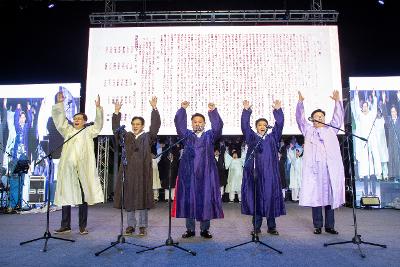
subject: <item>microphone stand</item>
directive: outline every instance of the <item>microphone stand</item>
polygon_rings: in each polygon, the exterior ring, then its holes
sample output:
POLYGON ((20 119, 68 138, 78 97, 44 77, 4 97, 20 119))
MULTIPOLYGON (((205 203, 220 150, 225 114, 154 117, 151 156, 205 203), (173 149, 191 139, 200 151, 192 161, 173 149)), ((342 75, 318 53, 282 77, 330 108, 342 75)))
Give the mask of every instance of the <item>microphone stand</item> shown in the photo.
POLYGON ((26 241, 20 243, 21 246, 28 243, 44 239, 45 243, 44 247, 42 251, 45 252, 47 251, 47 244, 49 239, 54 239, 72 242, 75 242, 75 240, 66 239, 52 236, 49 230, 50 204, 50 178, 52 174, 52 154, 77 135, 81 133, 87 127, 84 127, 70 137, 61 144, 47 155, 43 157, 38 161, 34 163, 35 166, 39 164, 44 160, 48 158, 49 160, 49 171, 47 181, 48 185, 47 190, 47 201, 46 222, 46 228, 45 232, 43 236, 38 238, 26 241))
MULTIPOLYGON (((196 252, 191 250, 189 250, 180 246, 178 242, 174 242, 171 236, 171 186, 172 166, 172 162, 173 161, 169 160, 168 184, 169 193, 168 204, 168 212, 169 216, 168 219, 168 237, 165 242, 165 243, 158 246, 153 247, 140 251, 139 251, 135 253, 140 253, 159 248, 167 246, 171 246, 184 251, 191 254, 191 255, 196 256, 196 252)), ((181 142, 186 139, 189 135, 186 135, 186 136, 182 138, 157 155, 156 158, 157 158, 167 153, 181 142)), ((171 136, 170 139, 170 144, 172 143, 171 140, 171 136)))
MULTIPOLYGON (((352 210, 354 226, 354 235, 352 239, 348 241, 337 242, 329 243, 324 243, 324 247, 335 245, 352 243, 358 246, 359 251, 362 258, 365 258, 366 256, 361 249, 360 245, 363 244, 382 247, 383 248, 387 248, 387 246, 386 245, 362 241, 361 237, 362 236, 358 234, 357 223, 357 218, 355 210, 355 202, 356 204, 355 195, 355 190, 353 186, 353 191, 352 198, 353 201, 352 210)), ((329 124, 327 124, 317 120, 309 120, 311 121, 320 123, 324 125, 338 130, 344 133, 349 148, 350 146, 350 137, 352 136, 366 142, 368 142, 369 141, 365 138, 361 137, 347 131, 343 130, 338 127, 333 126, 329 124)), ((349 172, 351 180, 352 186, 355 182, 351 164, 351 162, 349 162, 349 172)), ((349 149, 347 150, 349 161, 351 161, 351 155, 349 149)))
POLYGON ((127 243, 123 234, 123 221, 124 199, 124 190, 125 180, 126 166, 128 165, 127 160, 126 154, 125 137, 126 131, 123 130, 124 127, 123 127, 116 131, 119 135, 120 136, 119 141, 121 148, 122 148, 121 153, 122 167, 123 167, 122 171, 121 182, 121 194, 120 203, 121 207, 120 212, 120 232, 118 236, 117 235, 117 240, 113 242, 111 242, 111 245, 100 251, 95 253, 95 256, 99 256, 100 254, 113 247, 119 244, 128 244, 139 247, 148 248, 147 246, 140 245, 128 242, 127 243))
POLYGON ((263 140, 264 136, 266 135, 267 131, 259 138, 259 139, 255 146, 249 155, 247 159, 244 164, 244 168, 247 168, 246 167, 251 160, 254 160, 253 167, 253 184, 254 182, 253 189, 253 210, 254 212, 252 218, 253 226, 253 230, 252 239, 249 241, 242 243, 226 248, 225 247, 225 251, 227 251, 234 248, 245 245, 249 243, 253 243, 260 244, 269 248, 279 253, 280 255, 283 252, 279 250, 274 248, 259 240, 259 238, 258 234, 256 230, 256 225, 255 221, 256 217, 256 212, 257 204, 256 206, 257 198, 257 190, 256 192, 257 186, 256 164, 256 162, 255 153, 258 148, 263 140))

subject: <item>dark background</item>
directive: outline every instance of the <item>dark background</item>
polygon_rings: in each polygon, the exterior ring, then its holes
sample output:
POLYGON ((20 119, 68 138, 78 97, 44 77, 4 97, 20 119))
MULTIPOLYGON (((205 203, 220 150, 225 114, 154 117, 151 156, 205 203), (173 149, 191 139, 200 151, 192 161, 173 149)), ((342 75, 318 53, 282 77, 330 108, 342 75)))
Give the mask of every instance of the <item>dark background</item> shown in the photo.
MULTIPOLYGON (((1 61, 0 66, 0 84, 42 83, 53 82, 81 82, 84 91, 86 80, 88 37, 90 24, 89 15, 94 12, 104 12, 104 1, 56 1, 56 7, 52 9, 47 9, 47 1, 19 0, 0 0, 0 7, 1 12, 0 21, 0 27, 1 31, 0 44, 1 61)), ((376 0, 322 0, 323 9, 339 10, 339 19, 338 23, 343 87, 348 87, 348 76, 375 76, 400 75, 399 28, 398 13, 397 9, 400 5, 399 0, 386 0, 384 5, 379 5, 376 0)), ((265 9, 269 10, 278 9, 309 10, 312 2, 308 0, 261 1, 251 0, 240 1, 234 0, 218 0, 210 1, 206 0, 188 1, 158 0, 154 1, 133 1, 117 2, 116 11, 219 10, 265 9)))

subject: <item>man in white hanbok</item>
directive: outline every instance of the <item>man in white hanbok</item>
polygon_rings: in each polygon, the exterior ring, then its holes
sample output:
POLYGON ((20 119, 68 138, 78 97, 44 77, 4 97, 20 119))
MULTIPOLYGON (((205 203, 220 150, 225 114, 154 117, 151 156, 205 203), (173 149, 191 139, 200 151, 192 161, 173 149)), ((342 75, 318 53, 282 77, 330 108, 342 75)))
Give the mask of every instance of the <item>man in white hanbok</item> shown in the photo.
POLYGON ((58 234, 71 232, 71 205, 79 205, 79 231, 81 235, 88 234, 86 233, 88 205, 99 203, 104 201, 104 197, 97 171, 94 150, 94 144, 93 140, 100 132, 103 126, 103 110, 100 104, 99 95, 95 101, 96 109, 96 117, 93 125, 86 127, 87 117, 85 113, 78 113, 74 115, 72 126, 67 121, 63 102, 64 98, 63 93, 59 92, 57 95, 57 103, 52 108, 52 115, 56 128, 64 138, 66 140, 82 129, 84 129, 64 145, 61 154, 58 170, 58 176, 54 202, 55 205, 62 206, 62 216, 61 227, 54 232, 58 234))
POLYGON ((293 148, 288 150, 288 152, 287 156, 291 163, 290 172, 290 182, 289 187, 291 190, 292 199, 293 201, 297 201, 299 200, 299 196, 301 185, 302 176, 302 172, 303 158, 302 160, 303 149, 300 145, 293 146, 293 144, 290 145, 294 147, 293 148))
POLYGON ((359 176, 364 178, 364 195, 376 195, 376 184, 377 176, 382 175, 381 161, 377 137, 376 119, 377 115, 377 99, 374 91, 372 92, 373 98, 371 110, 367 101, 363 101, 361 107, 358 92, 356 89, 353 104, 353 113, 356 124, 356 134, 364 138, 368 139, 368 142, 364 142, 358 139, 356 141, 356 158, 358 162, 358 166, 359 176), (369 180, 371 182, 371 186, 369 189, 369 180))
POLYGON ((235 194, 237 194, 239 202, 241 201, 241 190, 243 174, 243 166, 246 156, 247 146, 242 152, 240 159, 236 150, 232 150, 232 156, 229 155, 228 151, 225 151, 225 166, 228 171, 229 169, 228 175, 228 179, 225 191, 227 193, 229 193, 229 198, 230 202, 233 202, 235 198, 235 194))

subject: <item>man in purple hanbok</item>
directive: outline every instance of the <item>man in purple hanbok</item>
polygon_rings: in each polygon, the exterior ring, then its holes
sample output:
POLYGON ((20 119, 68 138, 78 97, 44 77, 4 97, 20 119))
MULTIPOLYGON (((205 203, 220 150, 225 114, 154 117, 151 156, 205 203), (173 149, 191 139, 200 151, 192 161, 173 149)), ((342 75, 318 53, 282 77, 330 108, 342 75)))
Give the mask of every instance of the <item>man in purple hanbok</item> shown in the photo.
MULTIPOLYGON (((314 234, 321 234, 321 229, 323 225, 322 207, 325 207, 325 232, 332 234, 339 234, 334 228, 334 210, 342 205, 345 201, 345 184, 344 169, 338 140, 336 135, 338 130, 320 123, 319 122, 325 123, 325 112, 320 109, 313 111, 311 115, 314 124, 308 124, 305 118, 303 100, 305 99, 299 91, 299 99, 296 111, 296 119, 299 128, 304 137, 303 175, 299 200, 299 205, 312 207, 312 213, 314 228, 314 234)), ((331 97, 335 101, 335 105, 333 117, 329 124, 336 127, 341 127, 343 120, 343 108, 339 93, 336 89, 331 97)))
POLYGON ((255 229, 257 234, 261 232, 262 221, 263 217, 267 218, 268 233, 275 235, 279 234, 276 228, 275 218, 286 214, 281 187, 279 167, 278 152, 284 124, 284 116, 281 107, 281 102, 278 100, 274 101, 273 109, 273 113, 275 120, 275 124, 270 134, 266 134, 267 129, 269 128, 268 121, 263 118, 258 119, 255 124, 257 133, 253 131, 250 125, 250 118, 252 111, 249 103, 246 99, 243 103, 243 110, 241 120, 241 128, 248 146, 242 184, 242 214, 250 215, 254 215, 254 165, 256 174, 256 198, 255 229), (264 138, 256 150, 253 159, 247 160, 260 138, 264 138))
POLYGON ((178 218, 186 218, 186 225, 187 231, 181 236, 184 238, 195 236, 195 220, 200 221, 201 236, 205 238, 213 238, 209 231, 210 223, 210 219, 223 218, 222 203, 220 193, 220 185, 217 166, 214 157, 214 143, 218 140, 222 133, 223 123, 213 102, 208 104, 209 110, 208 114, 211 122, 211 130, 204 131, 205 122, 205 118, 202 114, 196 113, 191 117, 192 125, 193 130, 187 129, 187 118, 186 109, 190 102, 184 101, 176 114, 174 121, 179 138, 187 138, 183 141, 184 147, 184 151, 180 161, 175 199, 176 210, 174 215, 178 218))

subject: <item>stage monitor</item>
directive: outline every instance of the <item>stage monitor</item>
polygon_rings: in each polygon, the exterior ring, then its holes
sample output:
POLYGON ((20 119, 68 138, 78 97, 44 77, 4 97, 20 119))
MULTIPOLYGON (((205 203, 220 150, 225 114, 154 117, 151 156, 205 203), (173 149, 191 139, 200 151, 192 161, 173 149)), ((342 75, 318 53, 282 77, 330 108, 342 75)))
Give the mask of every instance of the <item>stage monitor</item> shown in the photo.
MULTIPOLYGON (((65 98, 64 104, 67 119, 71 121, 74 114, 80 111, 80 91, 81 87, 79 83, 56 83, 52 84, 35 84, 13 85, 0 85, 0 102, 1 118, 0 123, 1 127, 0 136, 0 141, 2 150, 0 155, 2 166, 11 168, 10 173, 12 173, 12 169, 16 167, 19 161, 28 160, 30 164, 29 174, 42 175, 47 175, 48 169, 48 162, 43 162, 35 167, 33 163, 48 153, 56 148, 62 143, 64 138, 58 132, 51 117, 51 109, 55 102, 57 92, 62 91, 65 98), (11 157, 7 157, 8 152, 11 157)), ((56 163, 60 156, 61 149, 53 152, 53 158, 56 163)))
POLYGON ((352 117, 352 125, 353 133, 368 140, 367 142, 354 137, 353 144, 355 160, 355 176, 356 200, 359 206, 361 197, 379 197, 381 207, 389 207, 400 208, 400 122, 398 115, 400 104, 400 76, 394 76, 390 77, 350 77, 350 93, 352 117))
POLYGON ((111 120, 115 101, 122 101, 122 123, 131 128, 130 123, 133 116, 145 116, 147 130, 150 122, 150 110, 149 99, 154 95, 158 97, 158 108, 163 122, 159 134, 164 135, 176 134, 174 123, 174 117, 183 100, 189 101, 188 115, 198 112, 207 114, 208 102, 214 102, 224 122, 223 135, 241 135, 240 122, 243 100, 250 100, 253 109, 252 124, 258 117, 265 117, 273 124, 272 104, 275 99, 282 100, 285 117, 284 134, 300 134, 294 115, 300 90, 305 97, 306 118, 316 107, 325 109, 329 118, 333 112, 334 102, 329 98, 333 90, 342 90, 339 53, 338 32, 336 26, 176 26, 168 27, 91 28, 89 37, 86 102, 85 109, 90 117, 94 116, 95 109, 94 100, 99 93, 105 110, 105 124, 101 134, 112 135, 111 120))

